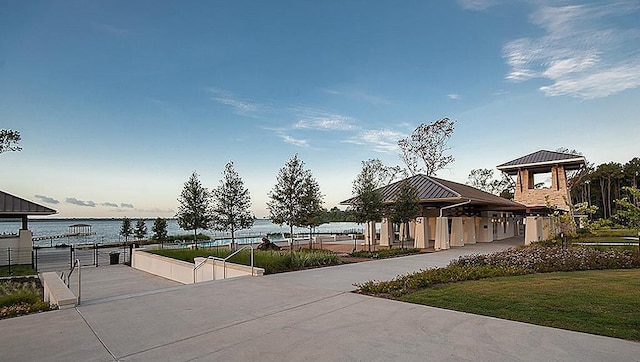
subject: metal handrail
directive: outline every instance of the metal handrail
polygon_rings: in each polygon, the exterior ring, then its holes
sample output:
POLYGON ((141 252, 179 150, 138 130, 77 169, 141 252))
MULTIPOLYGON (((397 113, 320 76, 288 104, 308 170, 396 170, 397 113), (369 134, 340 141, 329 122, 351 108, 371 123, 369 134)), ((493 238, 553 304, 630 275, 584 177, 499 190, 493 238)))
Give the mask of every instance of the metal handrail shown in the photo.
POLYGON ((81 271, 80 260, 76 258, 70 270, 68 275, 65 277, 64 272, 62 274, 62 278, 67 287, 69 287, 70 279, 77 265, 78 269, 78 277, 77 298, 77 304, 79 305, 81 302, 81 271))
MULTIPOLYGON (((254 270, 254 248, 250 243, 237 250, 225 258, 223 258, 212 256, 207 257, 207 258, 194 267, 194 283, 196 283, 196 274, 197 270, 205 264, 209 260, 213 260, 213 261, 217 260, 223 262, 223 279, 226 279, 226 261, 231 258, 237 254, 241 251, 250 248, 251 250, 250 262, 251 264, 251 274, 253 277, 255 273, 254 270)), ((216 278, 215 277, 214 270, 214 265, 212 262, 212 277, 216 278)))

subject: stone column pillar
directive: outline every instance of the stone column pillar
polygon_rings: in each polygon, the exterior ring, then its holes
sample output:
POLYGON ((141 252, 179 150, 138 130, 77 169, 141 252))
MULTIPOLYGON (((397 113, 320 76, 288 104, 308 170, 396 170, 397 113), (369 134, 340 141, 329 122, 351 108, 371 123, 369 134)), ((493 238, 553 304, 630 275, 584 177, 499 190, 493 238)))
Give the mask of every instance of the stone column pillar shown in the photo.
POLYGON ((476 242, 475 223, 475 217, 464 217, 463 220, 463 236, 464 244, 475 244, 476 242))
POLYGON ((436 217, 436 231, 435 244, 434 248, 436 251, 441 250, 445 250, 450 248, 449 230, 448 223, 448 217, 436 217))
POLYGON ((541 228, 541 222, 540 218, 533 216, 527 216, 525 222, 525 245, 530 245, 531 243, 539 241, 541 236, 539 232, 541 228))
POLYGON ((425 217, 417 217, 415 224, 415 242, 414 246, 417 248, 429 248, 429 230, 428 219, 425 217))
POLYGON ((383 246, 387 246, 392 245, 395 238, 395 235, 393 229, 393 223, 387 218, 383 218, 381 225, 380 240, 380 245, 383 246))
POLYGON ((462 217, 452 217, 451 233, 450 238, 450 247, 460 247, 464 246, 463 232, 463 228, 462 217))

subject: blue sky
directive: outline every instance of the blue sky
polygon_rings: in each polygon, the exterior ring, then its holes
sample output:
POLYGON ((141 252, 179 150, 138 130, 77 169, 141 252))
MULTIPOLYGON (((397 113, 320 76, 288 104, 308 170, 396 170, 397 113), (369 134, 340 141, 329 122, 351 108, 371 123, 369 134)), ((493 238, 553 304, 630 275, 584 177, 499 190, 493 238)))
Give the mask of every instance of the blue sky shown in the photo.
POLYGON ((351 186, 363 159, 378 158, 388 165, 401 164, 395 141, 409 134, 419 124, 447 116, 458 121, 450 145, 456 161, 437 176, 464 183, 471 168, 489 168, 537 150, 565 147, 582 151, 590 162, 623 162, 640 155, 640 7, 639 1, 540 1, 461 0, 455 1, 94 1, 3 1, 0 17, 0 127, 21 131, 23 151, 1 154, 0 189, 57 209, 60 217, 174 216, 181 187, 192 171, 197 171, 206 187, 217 187, 225 163, 232 159, 251 193, 256 217, 267 216, 266 200, 280 166, 296 152, 317 178, 328 208, 351 196, 351 186))

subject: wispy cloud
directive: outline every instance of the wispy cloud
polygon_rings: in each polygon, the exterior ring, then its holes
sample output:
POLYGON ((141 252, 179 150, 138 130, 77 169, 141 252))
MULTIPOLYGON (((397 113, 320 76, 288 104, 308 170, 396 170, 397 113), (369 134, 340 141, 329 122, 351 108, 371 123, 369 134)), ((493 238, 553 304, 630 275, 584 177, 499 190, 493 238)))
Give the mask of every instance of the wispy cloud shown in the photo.
POLYGON ((116 207, 117 209, 118 205, 119 204, 109 202, 104 202, 100 204, 101 206, 110 207, 116 207))
POLYGON ((280 134, 279 136, 285 141, 283 142, 290 144, 301 147, 309 147, 309 143, 308 140, 301 139, 297 139, 288 135, 284 134, 280 134))
POLYGON ((93 21, 89 23, 91 27, 96 30, 107 33, 120 36, 125 34, 129 31, 127 29, 109 24, 93 21))
POLYGON ((361 132, 357 135, 346 140, 344 142, 370 147, 375 151, 385 153, 391 153, 398 152, 399 149, 397 143, 398 140, 407 136, 402 133, 386 129, 381 130, 366 130, 361 132))
POLYGON ((165 209, 156 208, 148 209, 142 209, 136 208, 135 210, 136 212, 147 213, 154 213, 161 214, 168 213, 172 213, 176 212, 174 210, 169 208, 165 209))
POLYGON ((88 207, 95 207, 96 205, 97 204, 93 201, 86 201, 80 200, 76 198, 70 197, 72 198, 66 198, 65 201, 67 203, 79 206, 88 207))
POLYGON ((231 107, 236 114, 243 115, 249 115, 259 111, 263 108, 257 103, 247 99, 242 99, 234 95, 230 92, 221 89, 215 88, 207 88, 206 91, 212 95, 211 99, 216 102, 231 107))
POLYGON ((319 109, 304 107, 295 107, 291 110, 298 115, 299 120, 294 126, 294 128, 299 129, 330 130, 344 131, 358 129, 353 123, 356 121, 351 117, 343 115, 330 113, 319 109))
POLYGON ((457 100, 461 98, 460 97, 459 95, 454 93, 451 93, 447 95, 447 97, 453 100, 457 100))
POLYGON ((338 96, 342 96, 351 99, 363 101, 368 103, 372 105, 387 105, 391 103, 388 98, 378 95, 371 94, 363 91, 357 90, 348 90, 326 89, 321 90, 325 93, 338 96))
POLYGON ((491 7, 496 5, 498 1, 496 0, 457 0, 458 4, 466 10, 479 11, 485 10, 491 7))
POLYGON ((640 87, 640 27, 620 28, 613 21, 615 17, 623 16, 640 15, 640 3, 636 1, 610 1, 602 4, 587 4, 560 6, 539 6, 530 16, 530 22, 545 30, 545 35, 534 38, 521 38, 508 42, 503 49, 503 56, 511 69, 506 78, 511 81, 520 82, 536 78, 550 79, 551 84, 539 88, 548 96, 567 95, 584 99, 590 99, 609 96, 625 90, 640 87))
POLYGON ((129 203, 122 203, 121 202, 120 207, 125 208, 134 208, 134 205, 133 205, 129 203))
POLYGON ((60 202, 60 201, 54 198, 42 195, 35 195, 35 197, 43 202, 51 204, 59 204, 60 202))

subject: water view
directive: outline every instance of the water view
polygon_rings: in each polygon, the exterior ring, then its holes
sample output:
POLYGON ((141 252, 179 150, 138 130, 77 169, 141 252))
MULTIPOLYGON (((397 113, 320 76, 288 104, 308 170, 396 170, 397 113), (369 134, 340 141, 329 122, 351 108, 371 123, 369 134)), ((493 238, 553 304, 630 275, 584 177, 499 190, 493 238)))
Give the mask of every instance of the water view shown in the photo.
MULTIPOLYGON (((29 228, 33 234, 34 238, 64 234, 68 232, 70 225, 83 224, 91 225, 91 229, 95 235, 67 237, 55 239, 47 239, 34 241, 34 246, 53 246, 61 244, 109 244, 123 242, 124 238, 119 235, 122 219, 31 219, 29 223, 29 228)), ((238 231, 236 236, 241 244, 255 241, 268 234, 281 233, 289 233, 289 229, 285 224, 281 227, 265 219, 256 219, 252 228, 238 231)), ((351 222, 332 222, 316 227, 316 233, 361 233, 363 229, 362 225, 351 222)), ((0 220, 0 235, 17 233, 21 225, 20 220, 0 220)), ((167 225, 168 235, 175 235, 192 234, 194 231, 186 231, 180 228, 175 219, 167 219, 167 225)), ((207 230, 198 230, 198 232, 207 235, 223 244, 229 242, 230 233, 218 232, 207 230)), ((147 237, 151 237, 152 233, 153 220, 145 220, 148 232, 147 237)), ((302 228, 294 228, 294 233, 302 235, 308 233, 308 229, 302 228)), ((135 238, 129 237, 130 242, 135 238)), ((278 240, 278 236, 271 239, 278 240)), ((132 220, 134 225, 136 220, 132 220)))

